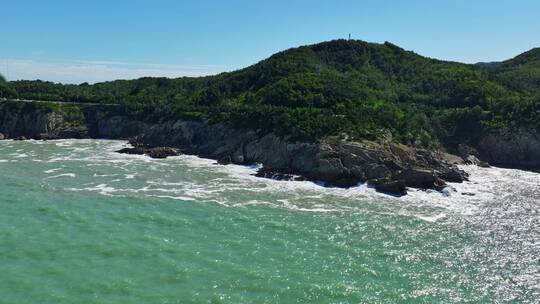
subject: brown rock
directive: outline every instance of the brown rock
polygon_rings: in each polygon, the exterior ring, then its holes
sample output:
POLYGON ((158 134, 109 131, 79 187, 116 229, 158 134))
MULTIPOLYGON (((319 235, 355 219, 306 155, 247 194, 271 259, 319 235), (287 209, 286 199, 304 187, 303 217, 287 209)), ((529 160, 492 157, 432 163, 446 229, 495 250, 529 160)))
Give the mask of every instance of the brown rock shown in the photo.
POLYGON ((152 158, 162 159, 171 156, 178 156, 182 154, 180 150, 175 148, 167 147, 158 147, 154 148, 151 148, 146 150, 145 154, 152 158))
POLYGON ((427 169, 413 168, 408 169, 404 170, 398 175, 400 179, 404 180, 405 184, 409 187, 417 188, 430 189, 442 190, 446 184, 432 171, 427 169))

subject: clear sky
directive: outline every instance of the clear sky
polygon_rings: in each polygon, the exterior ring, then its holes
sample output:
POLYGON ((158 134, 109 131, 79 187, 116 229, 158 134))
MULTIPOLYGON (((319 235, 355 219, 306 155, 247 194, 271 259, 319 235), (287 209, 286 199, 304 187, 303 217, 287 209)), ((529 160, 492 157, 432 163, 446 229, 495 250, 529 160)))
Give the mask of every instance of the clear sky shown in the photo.
POLYGON ((39 79, 70 83, 91 82, 147 76, 165 76, 170 77, 206 75, 248 66, 278 51, 297 46, 346 37, 350 32, 353 38, 374 42, 388 41, 426 56, 463 62, 494 61, 507 59, 532 48, 540 46, 540 0, 458 0, 354 1, 282 0, 254 1, 232 0, 224 1, 98 0, 88 1, 66 0, 16 0, 0 0, 0 72, 10 79, 39 79))

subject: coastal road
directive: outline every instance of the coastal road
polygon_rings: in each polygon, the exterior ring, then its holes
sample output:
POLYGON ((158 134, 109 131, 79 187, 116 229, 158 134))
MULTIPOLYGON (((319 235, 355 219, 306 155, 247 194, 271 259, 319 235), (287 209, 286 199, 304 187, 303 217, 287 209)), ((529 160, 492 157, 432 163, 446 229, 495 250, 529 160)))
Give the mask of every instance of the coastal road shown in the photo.
POLYGON ((118 104, 114 104, 96 103, 73 102, 58 101, 38 100, 17 99, 12 99, 0 98, 0 101, 18 102, 33 103, 46 103, 61 104, 82 105, 103 106, 118 106, 118 104))

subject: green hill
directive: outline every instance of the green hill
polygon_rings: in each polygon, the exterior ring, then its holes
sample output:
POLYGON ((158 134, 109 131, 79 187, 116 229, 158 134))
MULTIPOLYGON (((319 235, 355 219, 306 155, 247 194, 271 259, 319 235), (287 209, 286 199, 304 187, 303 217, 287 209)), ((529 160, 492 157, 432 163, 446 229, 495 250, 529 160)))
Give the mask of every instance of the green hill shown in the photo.
POLYGON ((540 48, 535 48, 512 59, 499 63, 501 64, 489 71, 492 76, 510 89, 529 94, 535 94, 538 96, 540 93, 540 48))
POLYGON ((317 140, 330 136, 359 140, 389 138, 402 143, 429 146, 444 146, 451 150, 459 143, 474 143, 484 133, 499 129, 540 126, 540 65, 538 48, 498 65, 472 65, 436 60, 424 57, 389 43, 377 44, 360 41, 335 40, 318 44, 289 49, 244 69, 209 77, 168 79, 164 78, 142 78, 137 80, 108 82, 95 84, 65 85, 39 81, 14 81, 3 87, 0 96, 47 100, 112 103, 121 104, 128 114, 146 121, 177 119, 194 119, 225 123, 238 128, 250 128, 262 133, 271 132, 301 140, 317 140))

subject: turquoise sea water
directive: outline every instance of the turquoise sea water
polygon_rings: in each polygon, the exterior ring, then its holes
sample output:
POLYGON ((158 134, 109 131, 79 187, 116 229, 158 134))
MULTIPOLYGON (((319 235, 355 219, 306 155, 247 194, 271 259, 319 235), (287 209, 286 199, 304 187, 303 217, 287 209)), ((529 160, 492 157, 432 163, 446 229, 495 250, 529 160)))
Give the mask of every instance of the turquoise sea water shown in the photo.
POLYGON ((504 302, 538 303, 540 296, 540 175, 516 170, 466 167, 471 173, 471 182, 457 185, 445 195, 434 192, 414 191, 403 199, 381 195, 364 186, 348 189, 324 188, 309 182, 282 182, 252 177, 255 168, 215 165, 213 161, 186 155, 160 160, 113 153, 125 144, 119 141, 63 140, 59 141, 0 141, 0 303, 433 303, 481 303, 504 302))

